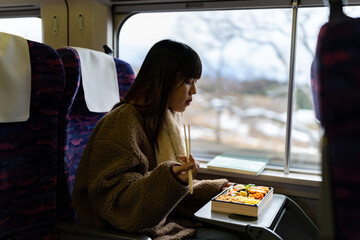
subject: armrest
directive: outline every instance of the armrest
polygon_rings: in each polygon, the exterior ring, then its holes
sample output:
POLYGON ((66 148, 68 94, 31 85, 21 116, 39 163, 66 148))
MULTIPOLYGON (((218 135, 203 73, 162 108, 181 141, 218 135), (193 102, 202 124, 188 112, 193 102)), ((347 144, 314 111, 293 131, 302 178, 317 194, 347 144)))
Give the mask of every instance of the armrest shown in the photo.
POLYGON ((128 233, 115 230, 110 230, 96 229, 84 226, 78 224, 64 223, 59 223, 58 228, 59 240, 79 240, 77 239, 86 240, 150 240, 152 239, 144 235, 133 233, 128 233))
POLYGON ((265 227, 261 227, 252 225, 248 225, 246 230, 250 237, 253 239, 260 240, 258 239, 275 240, 281 240, 284 239, 280 236, 274 231, 265 227))
POLYGON ((304 228, 310 236, 314 239, 318 239, 319 235, 320 237, 320 232, 318 228, 317 227, 306 214, 300 207, 300 206, 296 204, 293 200, 288 197, 287 197, 285 205, 286 210, 287 210, 293 213, 295 217, 304 228))

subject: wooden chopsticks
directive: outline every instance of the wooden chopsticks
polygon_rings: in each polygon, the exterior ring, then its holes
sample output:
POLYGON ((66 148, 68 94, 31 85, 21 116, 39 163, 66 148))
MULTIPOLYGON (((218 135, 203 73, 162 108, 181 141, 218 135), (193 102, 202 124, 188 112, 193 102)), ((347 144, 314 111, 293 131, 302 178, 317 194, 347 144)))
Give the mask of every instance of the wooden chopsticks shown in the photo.
MULTIPOLYGON (((186 127, 184 124, 184 128, 185 142, 186 150, 186 154, 187 162, 190 162, 191 148, 190 131, 190 126, 189 124, 187 125, 188 129, 188 137, 187 139, 186 127)), ((188 176, 190 189, 190 194, 193 194, 193 186, 192 175, 192 171, 191 168, 188 172, 188 176)))

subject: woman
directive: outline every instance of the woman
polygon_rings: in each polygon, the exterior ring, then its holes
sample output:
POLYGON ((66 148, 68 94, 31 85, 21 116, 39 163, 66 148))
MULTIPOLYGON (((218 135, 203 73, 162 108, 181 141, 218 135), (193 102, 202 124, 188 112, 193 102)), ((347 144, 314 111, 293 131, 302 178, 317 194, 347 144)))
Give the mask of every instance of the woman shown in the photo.
MULTIPOLYGON (((202 67, 200 59, 196 52, 184 44, 169 40, 162 40, 154 45, 148 53, 143 63, 134 83, 122 101, 114 106, 113 110, 101 119, 92 133, 81 160, 78 170, 73 193, 76 211, 81 224, 102 228, 113 227, 129 232, 138 232, 149 236, 155 239, 185 239, 189 238, 202 239, 202 233, 209 234, 219 234, 217 231, 201 229, 197 231, 199 223, 194 222, 192 217, 194 212, 229 184, 226 179, 193 181, 194 193, 189 195, 188 172, 191 168, 194 179, 199 166, 190 154, 190 163, 185 163, 184 146, 179 127, 179 114, 185 111, 192 101, 192 95, 196 93, 196 82, 201 76, 202 67)), ((225 233, 221 231, 219 239, 224 239, 225 233)))

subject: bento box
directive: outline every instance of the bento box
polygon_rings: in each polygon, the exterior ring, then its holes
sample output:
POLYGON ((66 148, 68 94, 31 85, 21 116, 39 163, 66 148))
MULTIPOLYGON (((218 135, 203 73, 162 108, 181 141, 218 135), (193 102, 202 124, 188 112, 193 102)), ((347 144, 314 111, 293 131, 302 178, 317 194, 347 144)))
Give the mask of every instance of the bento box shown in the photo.
POLYGON ((272 187, 258 186, 251 184, 245 185, 236 183, 231 186, 216 196, 212 198, 211 203, 211 210, 216 211, 237 214, 243 215, 247 216, 258 217, 263 210, 271 201, 273 197, 273 193, 274 189, 272 187))

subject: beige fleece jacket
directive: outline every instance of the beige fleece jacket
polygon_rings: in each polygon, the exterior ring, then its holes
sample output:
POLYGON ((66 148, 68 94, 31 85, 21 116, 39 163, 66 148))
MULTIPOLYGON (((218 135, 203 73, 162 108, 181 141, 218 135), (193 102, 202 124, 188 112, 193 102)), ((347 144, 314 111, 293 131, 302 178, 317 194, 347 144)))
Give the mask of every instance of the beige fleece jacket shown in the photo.
POLYGON ((105 228, 110 225, 118 229, 129 232, 139 232, 157 240, 174 239, 181 239, 191 236, 196 230, 192 228, 188 228, 187 221, 182 221, 182 217, 188 214, 192 214, 197 208, 208 201, 220 191, 223 185, 227 183, 227 179, 194 181, 194 194, 190 196, 188 186, 181 183, 174 177, 171 171, 171 165, 179 164, 175 159, 161 163, 157 167, 154 150, 154 144, 150 144, 143 129, 144 120, 139 112, 131 104, 123 104, 102 118, 94 129, 81 159, 77 173, 73 194, 75 207, 80 223, 86 225, 101 228, 105 228), (169 213, 173 216, 176 211, 176 222, 169 220, 169 213), (179 215, 183 211, 183 216, 179 215))

